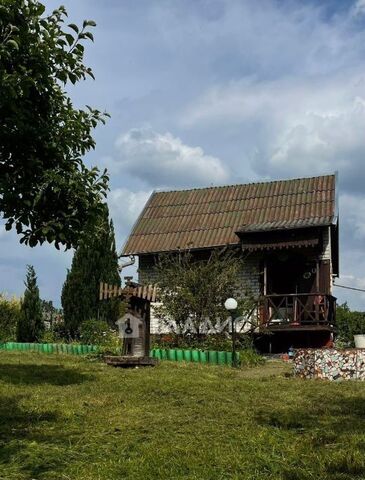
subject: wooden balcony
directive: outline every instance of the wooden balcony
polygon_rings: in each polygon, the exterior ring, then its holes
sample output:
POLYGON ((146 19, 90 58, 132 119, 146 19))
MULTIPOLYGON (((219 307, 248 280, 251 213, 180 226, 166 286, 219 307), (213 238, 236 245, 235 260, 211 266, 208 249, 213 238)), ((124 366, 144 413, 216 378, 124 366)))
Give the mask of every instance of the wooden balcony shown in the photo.
POLYGON ((289 294, 283 295, 279 294, 262 296, 259 300, 259 320, 261 329, 276 330, 333 330, 335 322, 336 298, 331 295, 316 293, 307 293, 302 294, 289 294))

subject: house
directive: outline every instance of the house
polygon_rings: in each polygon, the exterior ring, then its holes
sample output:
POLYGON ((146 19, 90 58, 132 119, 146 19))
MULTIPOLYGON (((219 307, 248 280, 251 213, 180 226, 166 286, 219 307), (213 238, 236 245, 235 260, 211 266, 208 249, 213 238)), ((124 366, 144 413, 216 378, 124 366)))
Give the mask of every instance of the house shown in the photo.
POLYGON ((323 346, 330 343, 334 331, 336 299, 332 296, 333 278, 339 274, 338 220, 336 193, 337 175, 327 175, 316 177, 175 191, 153 192, 147 202, 123 248, 123 255, 139 256, 139 283, 144 284, 154 283, 154 266, 159 253, 189 250, 198 256, 217 248, 238 246, 245 260, 240 277, 243 295, 248 291, 257 298, 257 317, 259 324, 261 348, 273 351, 284 351, 290 346, 323 346))

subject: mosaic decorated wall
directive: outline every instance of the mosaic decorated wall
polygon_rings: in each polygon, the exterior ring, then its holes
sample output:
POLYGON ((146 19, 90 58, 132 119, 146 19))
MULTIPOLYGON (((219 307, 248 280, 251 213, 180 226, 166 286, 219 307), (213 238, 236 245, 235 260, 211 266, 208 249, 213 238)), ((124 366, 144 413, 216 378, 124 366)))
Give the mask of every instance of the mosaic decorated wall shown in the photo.
POLYGON ((296 352, 294 359, 294 375, 301 378, 314 378, 325 379, 333 381, 348 380, 365 380, 365 349, 346 349, 342 350, 336 349, 301 349, 296 352))

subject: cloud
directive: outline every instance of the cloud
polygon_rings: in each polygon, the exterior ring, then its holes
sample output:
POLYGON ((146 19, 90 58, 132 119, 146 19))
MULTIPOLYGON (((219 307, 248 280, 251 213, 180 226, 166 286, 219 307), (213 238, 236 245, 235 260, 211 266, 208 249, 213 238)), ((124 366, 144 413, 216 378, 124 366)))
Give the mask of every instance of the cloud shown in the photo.
POLYGON ((360 16, 365 14, 365 0, 357 0, 351 9, 351 15, 355 17, 360 16))
POLYGON ((363 187, 365 180, 365 102, 364 97, 351 98, 346 105, 336 111, 318 109, 301 115, 288 126, 284 126, 268 146, 266 159, 262 158, 258 161, 266 165, 266 170, 271 173, 275 171, 277 175, 306 175, 319 174, 326 172, 339 171, 342 190, 349 192, 363 192, 363 187))
MULTIPOLYGON (((116 241, 118 253, 119 253, 126 240, 127 236, 130 232, 145 204, 152 193, 152 190, 144 191, 132 191, 126 188, 117 188, 110 191, 108 198, 108 203, 111 217, 114 223, 116 241)), ((122 270, 121 277, 130 276, 137 280, 137 263, 122 270)), ((120 259, 119 263, 123 264, 124 260, 120 259)))
POLYGON ((342 194, 339 199, 340 215, 340 223, 349 242, 358 248, 363 248, 365 240, 365 197, 363 196, 347 194, 342 194))
POLYGON ((149 128, 135 128, 122 135, 117 139, 116 146, 119 155, 117 159, 109 160, 109 166, 112 172, 126 172, 135 177, 154 187, 170 186, 177 187, 202 185, 219 184, 226 182, 229 177, 228 170, 218 158, 205 154, 201 147, 192 147, 183 143, 180 139, 168 132, 163 134, 156 132, 149 128))
POLYGON ((256 128, 253 136, 246 140, 246 154, 250 159, 251 166, 257 174, 267 178, 284 178, 293 176, 319 174, 336 170, 340 171, 341 187, 349 191, 362 191, 365 180, 365 96, 365 80, 363 74, 353 71, 330 78, 314 78, 301 80, 294 78, 258 82, 254 77, 210 90, 188 110, 183 114, 182 121, 192 127, 205 122, 210 125, 226 123, 241 125, 242 131, 247 130, 248 126, 254 124, 256 128))
MULTIPOLYGON (((349 79, 349 73, 330 78, 312 77, 303 79, 289 76, 278 79, 259 79, 254 76, 245 77, 239 80, 212 87, 183 111, 180 122, 187 127, 196 127, 202 122, 209 125, 227 121, 231 124, 251 121, 257 119, 265 120, 266 118, 279 120, 280 125, 285 125, 297 118, 311 112, 322 111, 333 113, 344 107, 357 91, 364 92, 365 87, 362 75, 352 71, 349 79)), ((271 126, 276 130, 276 125, 271 126)))
POLYGON ((151 195, 152 190, 146 191, 131 191, 126 188, 117 188, 110 191, 108 198, 108 203, 110 211, 110 215, 113 220, 116 232, 117 245, 124 241, 126 235, 128 234, 150 195, 151 195))

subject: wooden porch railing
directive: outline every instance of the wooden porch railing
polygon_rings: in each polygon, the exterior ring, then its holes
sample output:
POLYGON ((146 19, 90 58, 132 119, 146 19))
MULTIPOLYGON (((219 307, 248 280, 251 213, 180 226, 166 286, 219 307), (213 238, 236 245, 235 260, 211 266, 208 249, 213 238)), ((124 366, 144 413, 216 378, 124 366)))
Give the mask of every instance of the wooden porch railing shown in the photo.
POLYGON ((288 294, 284 295, 276 294, 263 296, 259 300, 259 310, 260 324, 265 327, 286 326, 325 325, 333 325, 335 322, 336 298, 330 295, 319 293, 305 293, 301 294, 288 294))

